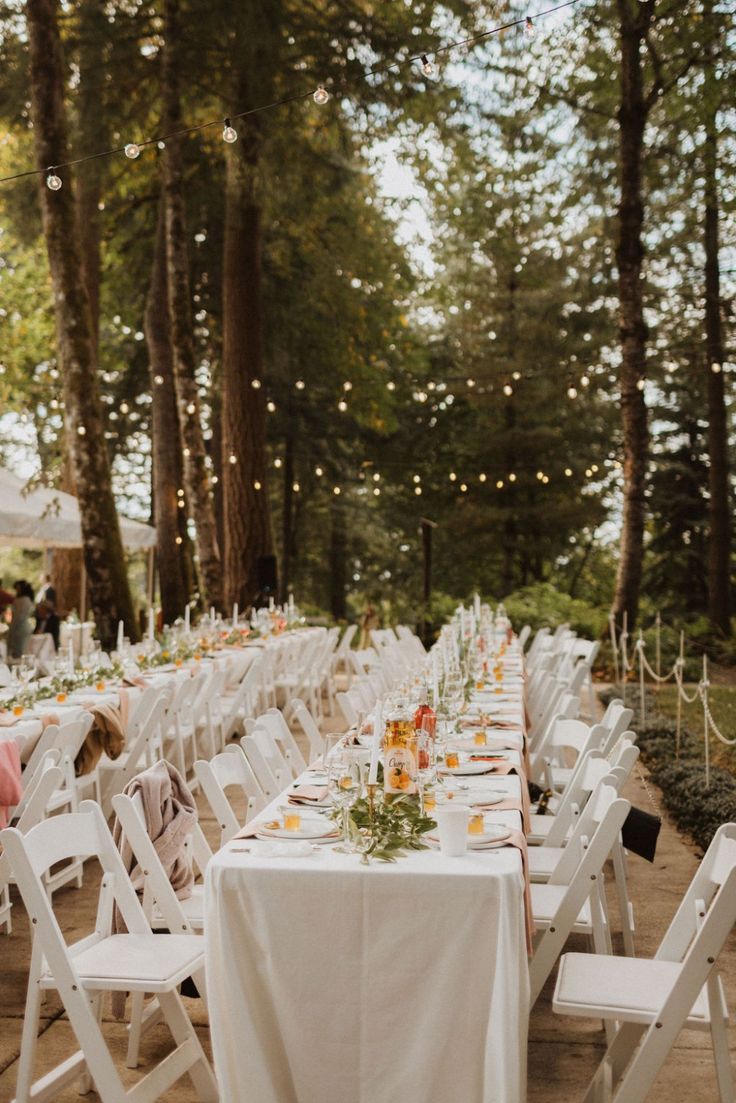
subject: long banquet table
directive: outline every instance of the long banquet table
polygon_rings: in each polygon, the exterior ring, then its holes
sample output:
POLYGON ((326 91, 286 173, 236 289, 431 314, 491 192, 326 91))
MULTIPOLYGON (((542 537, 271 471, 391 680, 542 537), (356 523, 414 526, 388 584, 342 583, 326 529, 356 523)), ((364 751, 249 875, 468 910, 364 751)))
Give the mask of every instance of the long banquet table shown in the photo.
MULTIPOLYGON (((206 968, 212 1043, 222 1103, 448 1103, 522 1103, 526 1094, 526 1042, 529 990, 523 906, 523 878, 519 851, 506 846, 447 859, 435 849, 413 853, 389 865, 377 861, 365 867, 357 855, 336 854, 329 845, 314 846, 305 857, 275 855, 268 845, 251 838, 226 844, 208 865, 206 891, 206 968)), ((518 719, 520 749, 523 724, 523 682, 519 676, 501 695, 483 694, 470 701, 470 710, 518 719)), ((494 787, 518 800, 520 777, 490 775, 494 787)), ((521 819, 517 811, 498 811, 487 818, 518 829, 521 819)), ((284 793, 257 817, 272 820, 284 801, 284 793)), ((470 786, 490 783, 487 776, 461 779, 470 786)))

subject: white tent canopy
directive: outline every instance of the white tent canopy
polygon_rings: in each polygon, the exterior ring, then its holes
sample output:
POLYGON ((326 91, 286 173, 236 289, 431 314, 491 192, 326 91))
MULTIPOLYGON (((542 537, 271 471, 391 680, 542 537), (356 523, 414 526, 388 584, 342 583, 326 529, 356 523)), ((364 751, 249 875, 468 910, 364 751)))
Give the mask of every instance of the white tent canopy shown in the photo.
MULTIPOLYGON (((0 467, 0 544, 33 549, 41 549, 49 547, 70 548, 83 546, 78 500, 68 493, 41 487, 24 493, 25 481, 0 467)), ((152 549, 156 543, 156 532, 154 527, 119 516, 123 545, 130 550, 152 549)))

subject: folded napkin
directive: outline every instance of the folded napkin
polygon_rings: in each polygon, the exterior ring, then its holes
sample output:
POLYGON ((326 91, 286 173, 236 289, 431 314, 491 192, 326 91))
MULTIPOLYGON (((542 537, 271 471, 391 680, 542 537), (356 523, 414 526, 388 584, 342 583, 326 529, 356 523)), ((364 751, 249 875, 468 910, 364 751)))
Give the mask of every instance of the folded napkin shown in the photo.
POLYGON ((310 804, 322 802, 328 791, 328 786, 323 786, 303 784, 290 789, 288 797, 289 803, 300 804, 310 804))
POLYGON ((20 752, 17 744, 14 740, 0 741, 0 829, 6 827, 9 821, 10 809, 16 806, 21 800, 23 793, 21 779, 20 752))
POLYGON ((531 900, 527 842, 524 834, 517 830, 512 830, 509 837, 496 843, 491 843, 486 849, 504 846, 512 846, 517 848, 521 854, 524 883, 524 905, 527 952, 530 956, 533 951, 533 940, 535 929, 531 900))
POLYGON ((529 793, 526 774, 523 767, 517 766, 507 762, 499 762, 494 768, 494 772, 499 775, 517 774, 519 776, 521 793, 522 813, 522 818, 524 833, 529 834, 531 829, 530 808, 530 804, 529 793))
POLYGON ((139 675, 132 675, 126 674, 123 678, 122 682, 123 686, 130 687, 139 687, 146 688, 148 684, 143 676, 139 675))
POLYGON ((22 717, 17 717, 10 711, 4 711, 0 713, 0 727, 5 728, 14 726, 22 717))

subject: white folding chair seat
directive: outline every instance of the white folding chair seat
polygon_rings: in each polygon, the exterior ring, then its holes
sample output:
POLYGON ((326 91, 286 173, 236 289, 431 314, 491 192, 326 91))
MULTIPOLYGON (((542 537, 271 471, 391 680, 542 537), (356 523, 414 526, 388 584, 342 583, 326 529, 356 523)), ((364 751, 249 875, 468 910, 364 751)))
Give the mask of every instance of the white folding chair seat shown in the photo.
POLYGON ((552 1008, 559 1014, 599 1018, 620 1024, 585 1094, 583 1103, 594 1103, 603 1098, 612 1103, 643 1103, 683 1026, 710 1030, 721 1103, 733 1103, 734 1092, 728 1040, 728 1012, 717 967, 718 958, 736 920, 736 824, 724 824, 718 829, 653 959, 614 959, 607 956, 567 954, 561 958, 552 1008))
POLYGON ((216 1103, 218 1092, 215 1078, 176 989, 183 980, 203 969, 204 947, 202 936, 154 935, 133 890, 100 809, 95 802, 87 801, 80 812, 63 814, 35 826, 25 836, 11 827, 0 834, 26 908, 35 922, 18 1073, 16 1103, 49 1101, 67 1085, 79 1080, 82 1094, 94 1087, 103 1103, 151 1103, 187 1072, 202 1103, 216 1103), (156 993, 161 1016, 173 1035, 176 1048, 133 1087, 126 1091, 101 1031, 104 992, 156 993), (67 946, 44 890, 43 873, 54 863, 77 855, 84 859, 97 858, 103 872, 94 932, 67 946), (57 989, 80 1049, 34 1083, 32 1079, 43 989, 57 989), (128 934, 112 934, 114 903, 119 906, 128 934))

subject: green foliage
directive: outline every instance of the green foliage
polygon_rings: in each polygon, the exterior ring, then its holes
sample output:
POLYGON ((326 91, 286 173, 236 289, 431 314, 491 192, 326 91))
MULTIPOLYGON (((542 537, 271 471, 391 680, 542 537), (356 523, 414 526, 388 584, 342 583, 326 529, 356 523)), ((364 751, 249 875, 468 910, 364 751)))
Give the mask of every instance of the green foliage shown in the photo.
POLYGON ((530 624, 533 630, 546 626, 553 628, 560 624, 567 623, 575 631, 588 638, 597 639, 605 628, 607 621, 607 611, 589 605, 584 601, 572 598, 567 594, 558 590, 551 583, 538 583, 518 590, 503 599, 506 610, 513 624, 519 627, 525 624, 530 624))
MULTIPOLYGON (((372 816, 368 798, 361 798, 350 810, 351 832, 361 851, 363 864, 367 864, 373 859, 388 862, 394 862, 408 851, 427 849, 428 845, 421 837, 437 826, 436 822, 421 812, 418 798, 410 795, 398 796, 387 802, 380 794, 374 804, 372 816)), ((333 818, 341 818, 341 812, 336 810, 333 818)))

